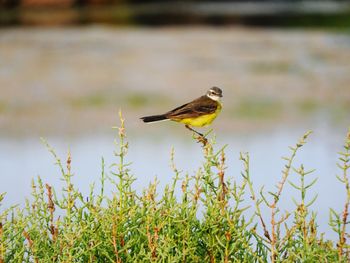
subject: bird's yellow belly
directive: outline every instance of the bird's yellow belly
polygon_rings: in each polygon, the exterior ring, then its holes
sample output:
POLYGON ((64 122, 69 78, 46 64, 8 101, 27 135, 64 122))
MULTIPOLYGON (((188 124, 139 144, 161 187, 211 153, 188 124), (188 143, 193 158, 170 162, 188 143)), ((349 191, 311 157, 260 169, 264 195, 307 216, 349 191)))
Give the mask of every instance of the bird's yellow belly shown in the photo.
POLYGON ((201 116, 194 118, 187 118, 180 120, 177 121, 179 122, 188 125, 198 127, 202 127, 211 124, 215 118, 216 118, 219 113, 221 109, 221 107, 219 107, 214 113, 201 116))

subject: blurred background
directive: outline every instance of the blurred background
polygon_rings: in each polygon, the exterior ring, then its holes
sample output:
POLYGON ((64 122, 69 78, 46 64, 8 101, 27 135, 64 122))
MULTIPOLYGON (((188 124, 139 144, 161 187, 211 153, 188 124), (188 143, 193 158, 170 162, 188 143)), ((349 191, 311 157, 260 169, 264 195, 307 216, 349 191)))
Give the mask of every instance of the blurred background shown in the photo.
MULTIPOLYGON (((224 93, 224 109, 212 126, 217 137, 218 148, 227 144, 227 176, 240 180, 242 165, 239 161, 239 151, 250 152, 252 178, 257 189, 264 185, 266 190, 272 190, 280 179, 284 161, 280 157, 288 154, 288 146, 293 145, 306 130, 315 131, 297 159, 296 164, 304 163, 307 170, 317 168, 310 180, 315 177, 319 178, 309 197, 316 193, 320 194, 314 206, 318 212, 321 230, 331 237, 327 223, 329 207, 342 208, 345 192, 335 178, 337 172, 337 152, 341 150, 350 119, 350 1, 257 1, 217 1, 63 0, 0 0, 0 192, 8 192, 4 202, 5 207, 17 203, 23 204, 31 192, 30 181, 38 175, 46 182, 59 188, 62 184, 53 159, 40 141, 40 137, 47 139, 64 161, 69 148, 73 157, 74 184, 87 194, 91 182, 98 182, 101 171, 101 156, 106 158, 107 168, 115 159, 113 155, 115 130, 111 127, 118 125, 118 112, 120 108, 125 118, 130 149, 128 158, 132 163, 130 168, 137 178, 135 186, 139 191, 157 176, 161 188, 168 183, 173 175, 169 164, 171 147, 175 147, 175 161, 179 169, 192 176, 203 160, 201 148, 191 137, 191 133, 178 124, 167 122, 149 125, 143 124, 138 118, 146 115, 162 113, 202 95, 212 86, 221 87, 224 93)), ((293 208, 292 197, 297 193, 289 187, 284 195, 283 210, 293 208)), ((296 182, 298 178, 293 173, 289 180, 296 182)))

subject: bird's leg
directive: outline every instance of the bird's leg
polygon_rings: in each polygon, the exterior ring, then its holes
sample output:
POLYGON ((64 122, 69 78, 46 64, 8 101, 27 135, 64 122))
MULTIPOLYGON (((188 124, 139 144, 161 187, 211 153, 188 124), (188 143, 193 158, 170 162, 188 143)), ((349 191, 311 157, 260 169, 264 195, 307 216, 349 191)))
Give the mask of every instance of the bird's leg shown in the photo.
POLYGON ((197 134, 202 137, 204 137, 204 135, 193 129, 188 125, 185 125, 186 128, 197 134))
POLYGON ((197 131, 193 129, 188 125, 186 123, 185 127, 191 131, 197 134, 198 135, 200 136, 197 138, 198 142, 199 142, 203 143, 204 147, 206 145, 208 141, 206 137, 201 133, 200 133, 197 131))

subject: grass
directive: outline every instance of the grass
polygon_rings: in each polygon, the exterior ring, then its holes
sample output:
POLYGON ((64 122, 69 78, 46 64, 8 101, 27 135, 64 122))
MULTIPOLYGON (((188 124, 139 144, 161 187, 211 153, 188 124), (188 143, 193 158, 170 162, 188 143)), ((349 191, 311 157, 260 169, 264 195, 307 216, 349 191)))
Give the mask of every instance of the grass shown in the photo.
POLYGON ((131 109, 138 109, 149 105, 155 100, 160 102, 158 103, 164 103, 168 102, 168 99, 156 93, 152 94, 126 92, 114 93, 103 91, 98 92, 89 94, 84 96, 80 96, 79 98, 75 98, 71 99, 68 103, 74 108, 91 108, 89 107, 98 108, 102 108, 108 106, 115 105, 115 101, 123 102, 131 109), (150 94, 154 99, 151 101, 149 100, 150 94))
POLYGON ((272 98, 243 98, 239 100, 238 105, 231 110, 232 114, 244 119, 272 119, 280 117, 283 113, 284 108, 282 103, 272 98))
MULTIPOLYGON (((312 178, 312 171, 306 170, 303 165, 295 167, 293 162, 298 152, 305 144, 310 132, 306 133, 295 145, 290 147, 290 154, 285 158, 285 165, 275 191, 266 193, 263 189, 255 189, 250 176, 249 153, 241 153, 240 158, 244 167, 240 178, 227 179, 225 159, 225 147, 215 151, 215 141, 211 137, 202 147, 204 162, 194 175, 186 174, 179 171, 174 162, 174 151, 171 156, 174 174, 172 181, 162 192, 158 190, 157 181, 152 182, 144 190, 142 194, 137 194, 133 186, 135 178, 130 172, 129 165, 125 160, 128 149, 123 118, 118 129, 115 152, 116 162, 110 166, 110 172, 106 172, 106 165, 102 159, 100 181, 98 187, 93 184, 89 196, 84 196, 72 183, 72 158, 69 152, 66 161, 62 161, 52 148, 45 142, 48 149, 55 159, 65 185, 59 194, 54 187, 44 182, 39 178, 32 184, 32 201, 27 201, 24 209, 18 207, 2 208, 0 215, 0 262, 317 262, 349 262, 350 258, 349 233, 347 227, 349 221, 348 214, 350 199, 350 192, 348 171, 350 167, 350 129, 347 135, 343 150, 339 154, 339 173, 337 177, 347 194, 342 211, 330 210, 329 224, 331 229, 337 233, 339 240, 333 241, 325 239, 323 234, 318 232, 317 217, 313 203, 317 197, 307 198, 309 189, 313 187, 316 179, 312 178), (283 196, 284 190, 288 185, 298 190, 299 194, 294 211, 282 212, 279 202, 283 196), (112 194, 105 194, 106 183, 114 185, 112 194), (290 180, 291 173, 298 175, 298 182, 290 180), (243 200, 249 198, 251 205, 247 207, 243 200), (265 210, 269 211, 270 216, 265 219, 263 215, 265 210), (247 209, 252 209, 256 212, 249 217, 247 209), (175 195, 176 189, 182 190, 180 195, 175 195)), ((0 201, 6 196, 2 193, 0 201)))
POLYGON ((250 67, 251 69, 254 73, 263 74, 277 74, 295 72, 299 71, 301 70, 291 63, 287 61, 283 61, 267 62, 260 61, 258 62, 253 62, 250 67))
POLYGON ((7 109, 7 104, 5 102, 1 101, 0 102, 0 113, 2 113, 6 111, 7 109))

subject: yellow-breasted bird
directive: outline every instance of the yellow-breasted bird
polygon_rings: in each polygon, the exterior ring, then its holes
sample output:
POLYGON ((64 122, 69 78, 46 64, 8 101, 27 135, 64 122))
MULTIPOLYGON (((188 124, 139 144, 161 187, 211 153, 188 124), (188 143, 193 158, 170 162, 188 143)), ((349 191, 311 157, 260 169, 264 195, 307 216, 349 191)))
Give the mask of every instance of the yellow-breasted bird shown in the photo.
POLYGON ((220 113, 222 106, 220 99, 222 98, 222 90, 217 87, 213 87, 208 90, 206 94, 190 102, 176 108, 163 114, 143 117, 141 119, 146 123, 157 122, 159 121, 170 120, 178 122, 185 124, 185 127, 198 134, 203 137, 204 135, 192 129, 190 126, 198 127, 202 127, 211 124, 216 117, 220 113))

